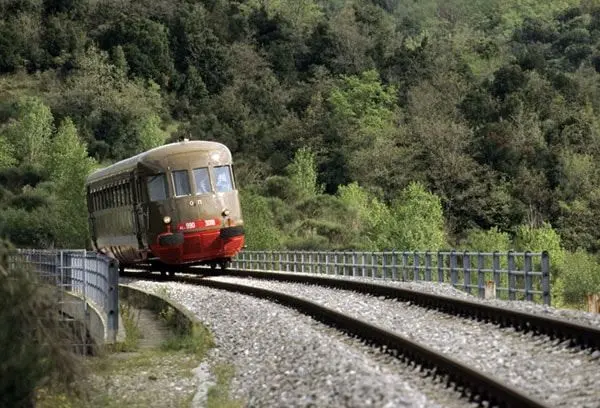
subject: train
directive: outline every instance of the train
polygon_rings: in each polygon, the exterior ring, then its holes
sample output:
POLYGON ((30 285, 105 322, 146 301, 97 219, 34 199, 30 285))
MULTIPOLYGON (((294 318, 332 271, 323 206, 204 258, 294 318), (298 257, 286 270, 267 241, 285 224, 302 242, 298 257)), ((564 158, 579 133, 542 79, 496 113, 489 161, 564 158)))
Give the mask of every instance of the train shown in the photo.
POLYGON ((225 270, 233 257, 244 247, 244 225, 236 181, 234 177, 232 155, 226 146, 218 142, 185 140, 160 146, 91 173, 85 182, 91 243, 95 250, 117 259, 121 269, 138 265, 150 266, 164 273, 172 273, 179 268, 195 265, 208 265, 214 269, 218 266, 225 270))

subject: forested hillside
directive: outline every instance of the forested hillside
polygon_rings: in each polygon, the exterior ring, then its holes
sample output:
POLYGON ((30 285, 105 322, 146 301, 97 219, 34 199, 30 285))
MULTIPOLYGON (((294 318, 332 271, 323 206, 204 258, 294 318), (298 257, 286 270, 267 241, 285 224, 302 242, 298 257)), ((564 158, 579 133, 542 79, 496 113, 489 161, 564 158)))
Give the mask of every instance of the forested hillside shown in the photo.
POLYGON ((600 287, 600 272, 595 257, 600 249, 600 1, 596 0, 288 0, 3 0, 0 5, 0 234, 21 246, 86 246, 88 234, 82 180, 92 168, 113 162, 158 145, 184 137, 220 141, 234 152, 250 248, 391 249, 433 249, 446 248, 551 250, 558 271, 566 258, 571 270, 585 271, 580 287, 600 287))

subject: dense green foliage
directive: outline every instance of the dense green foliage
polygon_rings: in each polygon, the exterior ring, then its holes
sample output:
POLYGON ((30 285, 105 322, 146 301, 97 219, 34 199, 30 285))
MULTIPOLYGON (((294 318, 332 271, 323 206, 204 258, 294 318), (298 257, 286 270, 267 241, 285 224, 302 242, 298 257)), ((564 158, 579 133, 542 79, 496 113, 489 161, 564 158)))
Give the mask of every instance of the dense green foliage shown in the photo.
POLYGON ((596 0, 475 0, 312 0, 290 1, 239 0, 163 1, 14 0, 0 3, 0 208, 0 233, 25 246, 82 246, 86 235, 80 182, 91 162, 82 159, 85 148, 97 162, 110 162, 181 137, 216 140, 227 144, 234 152, 251 248, 430 248, 471 245, 576 251, 579 247, 593 257, 600 249, 600 87, 600 3, 596 0))
POLYGON ((59 318, 57 311, 59 298, 52 288, 41 284, 37 279, 37 274, 19 266, 8 271, 9 257, 14 249, 4 241, 0 239, 0 362, 0 406, 20 408, 35 406, 34 400, 39 387, 67 387, 67 390, 76 391, 73 384, 74 380, 82 376, 83 361, 74 354, 71 345, 76 344, 73 334, 59 318))

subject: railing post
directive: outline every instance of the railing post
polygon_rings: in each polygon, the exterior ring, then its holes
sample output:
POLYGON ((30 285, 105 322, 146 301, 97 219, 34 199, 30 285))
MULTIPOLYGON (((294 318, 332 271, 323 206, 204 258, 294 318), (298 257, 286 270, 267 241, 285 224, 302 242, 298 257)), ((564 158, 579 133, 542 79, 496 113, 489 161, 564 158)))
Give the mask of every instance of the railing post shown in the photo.
POLYGON ((343 276, 347 276, 350 274, 349 269, 349 259, 351 256, 351 255, 348 251, 344 251, 342 256, 343 258, 343 276))
POLYGON ((432 279, 431 272, 431 253, 428 251, 426 251, 425 254, 425 281, 429 281, 429 283, 432 279))
POLYGON ((87 261, 86 263, 87 257, 86 250, 83 250, 82 270, 83 290, 84 305, 84 309, 86 312, 86 319, 87 317, 87 311, 88 313, 87 306, 87 261))
POLYGON ((470 294, 471 292, 471 270, 470 255, 468 251, 464 251, 463 256, 464 281, 464 288, 466 292, 470 294))
POLYGON ((402 256, 402 281, 406 281, 408 280, 407 273, 406 269, 408 265, 408 253, 405 251, 403 251, 402 256))
POLYGON ((358 258, 358 254, 354 251, 352 251, 352 257, 353 267, 352 265, 353 276, 355 277, 357 276, 358 258))
POLYGON ((362 277, 366 277, 366 253, 364 252, 363 251, 361 255, 362 263, 361 267, 362 271, 362 277))
POLYGON ((393 250, 392 253, 392 278, 395 282, 398 278, 397 274, 398 270, 398 263, 397 254, 395 250, 393 250))
POLYGON ((116 341, 116 337, 118 332, 119 296, 118 292, 119 272, 119 263, 115 260, 110 260, 108 267, 108 299, 107 322, 108 336, 113 342, 116 341))
POLYGON ((443 271, 444 265, 444 257, 442 253, 438 251, 437 256, 437 264, 438 278, 438 282, 442 283, 443 281, 444 283, 444 269, 443 271))
POLYGON ((508 287, 509 293, 509 300, 516 300, 516 278, 514 270, 515 270, 514 255, 513 251, 509 249, 508 254, 508 279, 509 285, 508 283, 509 289, 508 287))
POLYGON ((377 265, 376 261, 376 257, 375 252, 371 252, 371 277, 374 278, 376 277, 377 265))
POLYGON ((275 266, 276 262, 275 259, 275 254, 273 250, 272 249, 270 253, 271 259, 271 270, 274 271, 276 270, 275 266))
POLYGON ((532 270, 532 260, 530 251, 526 251, 524 255, 524 272, 525 294, 525 299, 528 301, 533 301, 533 296, 532 289, 533 291, 531 274, 532 270))
POLYGON ((386 271, 387 265, 387 259, 386 261, 387 256, 386 252, 382 252, 381 254, 382 258, 382 274, 381 278, 385 280, 387 277, 386 271))
POLYGON ((450 273, 451 283, 453 287, 456 287, 457 283, 457 260, 456 251, 452 250, 450 254, 450 273))
POLYGON ((478 276, 478 294, 479 298, 484 298, 485 296, 485 273, 483 272, 484 266, 484 255, 480 253, 477 255, 478 261, 477 265, 478 271, 477 270, 478 276))
POLYGON ((500 290, 500 285, 501 281, 500 276, 500 259, 499 252, 494 250, 493 255, 493 263, 492 267, 494 280, 496 289, 496 297, 499 298, 500 290))
POLYGON ((334 252, 334 275, 336 275, 337 276, 339 272, 339 256, 338 252, 334 252))
POLYGON ((549 254, 547 251, 543 251, 541 256, 542 282, 543 302, 547 305, 551 305, 550 280, 550 263, 549 254))
POLYGON ((413 277, 414 281, 418 281, 419 279, 419 255, 417 251, 414 251, 413 256, 413 261, 414 275, 413 277))

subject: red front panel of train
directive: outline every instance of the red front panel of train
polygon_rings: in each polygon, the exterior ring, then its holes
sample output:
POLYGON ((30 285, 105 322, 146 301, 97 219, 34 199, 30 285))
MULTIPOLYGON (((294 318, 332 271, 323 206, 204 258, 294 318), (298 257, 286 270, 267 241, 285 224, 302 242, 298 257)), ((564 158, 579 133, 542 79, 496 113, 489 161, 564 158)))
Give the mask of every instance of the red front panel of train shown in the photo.
POLYGON ((221 229, 211 230, 186 232, 184 228, 178 230, 184 235, 184 241, 182 245, 173 247, 169 247, 161 246, 158 242, 151 246, 152 253, 164 262, 170 264, 178 264, 200 262, 234 257, 242 248, 244 244, 244 235, 240 235, 227 238, 221 238, 221 229))

